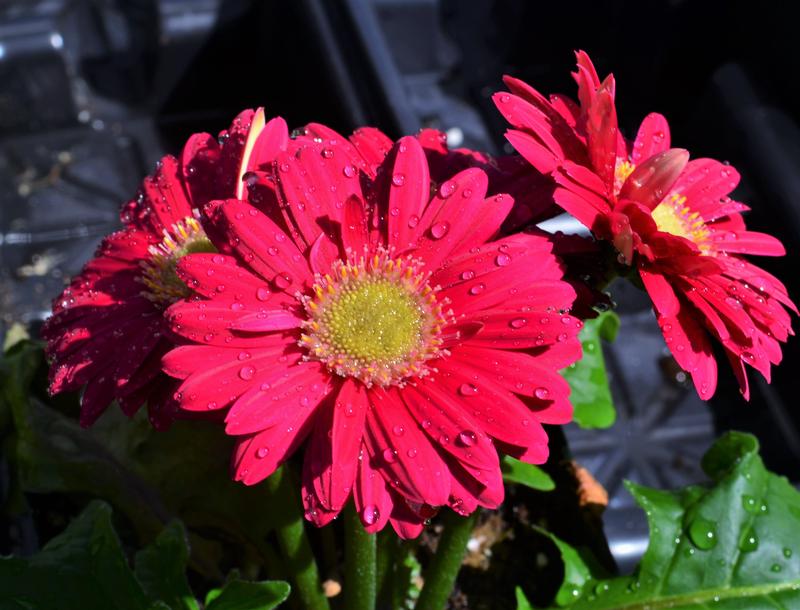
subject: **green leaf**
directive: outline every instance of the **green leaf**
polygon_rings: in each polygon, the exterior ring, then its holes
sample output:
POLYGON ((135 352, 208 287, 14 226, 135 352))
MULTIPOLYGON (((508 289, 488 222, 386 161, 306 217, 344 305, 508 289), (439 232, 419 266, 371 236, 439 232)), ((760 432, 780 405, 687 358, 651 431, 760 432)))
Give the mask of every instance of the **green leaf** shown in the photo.
POLYGON ((517 604, 517 610, 533 610, 533 607, 527 599, 522 590, 521 587, 516 587, 515 592, 517 604))
POLYGON ((733 432, 719 439, 705 456, 701 464, 714 485, 688 487, 671 493, 628 484, 638 504, 646 511, 650 528, 650 544, 633 576, 605 580, 593 578, 582 584, 576 600, 565 606, 571 610, 794 610, 800 607, 800 495, 785 478, 767 472, 758 454, 758 444, 754 436, 733 432))
POLYGON ((235 546, 235 555, 255 558, 263 564, 275 554, 265 539, 280 517, 275 513, 267 486, 245 486, 231 480, 229 469, 234 440, 213 422, 191 421, 176 422, 168 431, 155 432, 149 424, 143 408, 133 419, 127 417, 113 404, 90 429, 82 429, 73 417, 66 415, 78 411, 75 396, 48 398, 38 391, 33 379, 42 377, 46 367, 41 344, 22 340, 13 346, 0 362, 0 430, 5 412, 13 425, 15 438, 10 456, 23 491, 41 493, 81 493, 105 499, 130 520, 142 541, 151 541, 173 517, 181 518, 189 533, 192 567, 208 578, 223 580, 218 566, 223 544, 235 546), (214 532, 215 540, 206 539, 208 532, 214 532))
POLYGON ((620 324, 619 317, 612 311, 601 313, 596 319, 586 320, 579 336, 583 349, 583 358, 563 370, 562 374, 569 384, 571 389, 570 400, 574 407, 574 421, 583 428, 607 428, 614 424, 616 414, 610 390, 602 348, 602 340, 613 342, 617 335, 620 324))
POLYGON ((151 601, 163 600, 171 610, 199 610, 199 606, 193 596, 185 575, 188 558, 188 549, 185 530, 180 522, 174 520, 162 532, 151 545, 137 553, 135 559, 135 575, 151 601))
POLYGON ((206 599, 206 610, 270 610, 275 608, 287 599, 290 593, 290 587, 288 583, 280 581, 247 582, 240 580, 231 580, 221 589, 211 590, 206 599))
POLYGON ((119 541, 111 523, 111 508, 102 502, 94 502, 59 535, 54 538, 36 555, 30 558, 0 558, 0 608, 26 608, 40 610, 149 610, 151 605, 127 564, 119 541))
POLYGON ((555 483, 547 473, 536 465, 529 464, 508 456, 504 456, 501 462, 501 469, 504 480, 512 483, 521 484, 536 490, 543 491, 550 491, 555 489, 555 483))

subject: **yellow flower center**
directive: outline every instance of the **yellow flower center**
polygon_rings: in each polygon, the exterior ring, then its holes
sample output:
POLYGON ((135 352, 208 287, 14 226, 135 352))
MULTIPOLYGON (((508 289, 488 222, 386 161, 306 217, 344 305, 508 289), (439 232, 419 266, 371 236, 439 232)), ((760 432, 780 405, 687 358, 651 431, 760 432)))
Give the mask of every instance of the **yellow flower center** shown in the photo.
POLYGON ((615 194, 619 193, 624 183, 635 169, 636 166, 632 163, 621 158, 617 158, 614 177, 614 190, 615 194))
POLYGON ((694 243, 704 255, 713 255, 714 251, 710 238, 710 232, 705 223, 698 213, 692 211, 686 204, 686 197, 677 194, 673 194, 658 205, 652 212, 652 217, 660 231, 688 239, 694 243))
POLYGON ((420 272, 421 263, 411 258, 392 259, 386 251, 380 251, 372 257, 354 262, 336 261, 329 275, 317 276, 313 289, 314 296, 301 296, 308 316, 300 344, 308 349, 308 358, 323 361, 333 373, 359 379, 368 385, 402 385, 408 376, 423 376, 429 372, 424 362, 444 353, 439 335, 451 314, 442 310, 443 303, 436 300, 436 291, 428 285, 426 274, 420 272))
POLYGON ((177 262, 184 256, 195 253, 213 253, 217 251, 205 234, 199 222, 194 217, 188 217, 172 226, 172 233, 165 229, 163 242, 149 248, 151 257, 142 263, 143 272, 139 279, 146 287, 141 294, 161 307, 166 307, 183 298, 191 296, 192 291, 180 278, 176 271, 177 262))

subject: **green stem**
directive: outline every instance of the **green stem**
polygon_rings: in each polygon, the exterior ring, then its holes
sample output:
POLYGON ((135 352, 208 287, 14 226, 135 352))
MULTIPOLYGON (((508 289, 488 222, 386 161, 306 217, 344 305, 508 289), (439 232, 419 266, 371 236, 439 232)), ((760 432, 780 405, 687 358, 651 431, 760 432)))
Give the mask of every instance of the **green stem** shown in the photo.
POLYGON ((344 607, 348 610, 375 610, 377 588, 376 579, 376 535, 367 533, 360 521, 352 502, 343 511, 345 534, 345 554, 344 607))
POLYGON ((433 560, 424 574, 424 584, 418 601, 414 610, 442 610, 445 606, 454 586, 455 581, 461 566, 467 544, 476 522, 478 511, 473 512, 469 517, 462 517, 448 509, 443 516, 444 529, 433 560))
POLYGON ((295 484, 289 467, 285 465, 266 480, 276 509, 275 514, 282 515, 283 519, 276 529, 277 536, 283 553, 287 571, 292 577, 295 590, 305 610, 330 610, 328 600, 323 594, 320 584, 317 566, 304 526, 302 506, 299 501, 299 488, 295 484))
POLYGON ((391 528, 386 528, 377 534, 376 548, 376 587, 377 601, 383 605, 383 601, 387 599, 390 594, 392 575, 398 555, 398 540, 391 528))

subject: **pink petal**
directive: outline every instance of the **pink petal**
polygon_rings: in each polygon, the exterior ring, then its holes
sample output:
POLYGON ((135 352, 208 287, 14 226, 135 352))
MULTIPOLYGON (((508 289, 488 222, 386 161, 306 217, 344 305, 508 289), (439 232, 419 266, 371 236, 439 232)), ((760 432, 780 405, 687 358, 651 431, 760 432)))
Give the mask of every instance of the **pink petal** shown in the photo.
POLYGON ((338 246, 324 233, 320 233, 317 239, 312 246, 309 252, 309 260, 313 272, 317 274, 323 275, 329 272, 334 261, 341 257, 338 246))
POLYGON ((334 402, 329 401, 317 419, 306 457, 304 479, 308 487, 313 490, 323 508, 330 511, 340 511, 351 495, 358 468, 359 456, 364 430, 364 419, 368 405, 365 391, 362 385, 348 378, 339 391, 334 402))
POLYGON ((250 267, 265 279, 274 281, 277 287, 286 290, 290 295, 297 289, 290 286, 310 281, 312 275, 303 255, 294 245, 286 234, 269 218, 253 207, 243 202, 230 199, 225 202, 217 209, 223 221, 223 228, 234 249, 250 267))
POLYGON ((418 245, 414 255, 424 260, 428 268, 435 269, 449 256, 460 242, 471 235, 474 227, 484 212, 486 191, 488 184, 488 178, 482 170, 471 168, 459 173, 449 181, 440 185, 439 192, 431 201, 415 229, 412 241, 418 245))
POLYGON ((265 281, 237 263, 236 258, 219 254, 191 254, 181 258, 177 267, 177 273, 186 284, 196 292, 210 299, 225 301, 229 307, 234 303, 244 305, 239 310, 257 311, 268 307, 272 309, 297 306, 296 299, 280 291, 273 291, 265 281))
POLYGON ((427 159, 421 145, 416 138, 407 136, 400 139, 393 150, 394 161, 389 182, 388 207, 388 243, 396 248, 398 252, 404 251, 412 244, 416 234, 416 228, 430 197, 430 179, 427 159))
POLYGON ((360 451, 359 468, 354 491, 354 501, 357 512, 367 532, 374 533, 381 530, 388 521, 392 511, 393 501, 387 489, 386 481, 377 469, 372 467, 366 445, 362 443, 360 451))
POLYGON ((309 416, 303 414, 313 412, 331 389, 328 377, 319 363, 302 363, 281 367, 273 365, 270 369, 257 368, 259 361, 254 358, 254 365, 244 364, 253 370, 248 389, 232 405, 225 418, 227 435, 251 434, 272 427, 281 426, 284 422, 300 418, 304 419, 309 416))
POLYGON ((301 324, 303 320, 292 312, 285 310, 266 310, 258 313, 254 313, 242 316, 230 325, 230 329, 249 332, 268 332, 298 328, 301 324))
POLYGON ((483 431, 481 423, 472 418, 462 401, 448 393, 439 389, 436 383, 421 381, 415 386, 409 385, 401 390, 400 396, 412 415, 434 444, 460 462, 481 470, 499 468, 498 456, 489 438, 483 431))
POLYGON ((363 203, 361 199, 352 195, 345 201, 341 229, 343 245, 346 251, 352 252, 354 256, 358 257, 363 255, 369 243, 369 235, 367 218, 363 203))
POLYGON ((367 442, 373 467, 379 468, 387 479, 396 482, 396 488, 406 497, 414 501, 438 506, 446 503, 449 495, 449 478, 446 465, 426 437, 421 427, 411 416, 395 390, 372 389, 368 393, 373 408, 367 411, 367 442))
POLYGON ((631 160, 634 165, 638 165, 653 156, 663 152, 670 148, 670 130, 667 120, 660 114, 656 113, 652 113, 647 115, 641 124, 634 142, 632 146, 631 160))
POLYGON ((514 149, 532 165, 535 169, 544 174, 548 174, 557 168, 559 164, 559 159, 538 140, 532 136, 522 131, 510 129, 506 131, 505 136, 514 149))
POLYGON ((636 167, 621 187, 619 194, 619 199, 629 199, 637 202, 650 209, 654 209, 667 195, 686 166, 689 159, 689 152, 683 149, 670 149, 651 157, 636 167))
POLYGON ((645 288, 654 304, 656 309, 660 315, 672 317, 677 315, 680 308, 680 303, 672 287, 667 279, 661 274, 656 271, 651 271, 644 267, 639 267, 639 273, 645 288))

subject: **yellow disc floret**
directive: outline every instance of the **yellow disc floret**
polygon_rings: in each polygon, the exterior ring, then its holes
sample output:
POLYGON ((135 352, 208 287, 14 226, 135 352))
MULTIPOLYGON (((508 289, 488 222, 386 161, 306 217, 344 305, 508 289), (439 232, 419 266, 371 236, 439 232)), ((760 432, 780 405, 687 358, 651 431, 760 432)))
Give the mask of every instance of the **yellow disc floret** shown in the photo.
POLYGON ((660 203, 652 212, 652 217, 660 231, 672 234, 692 241, 703 254, 713 255, 714 253, 709 230, 702 218, 697 212, 693 212, 686 204, 686 197, 677 194, 673 194, 660 203))
POLYGON ((188 217, 172 225, 172 231, 163 230, 164 238, 162 242, 149 248, 150 258, 142 262, 143 272, 139 279, 146 286, 142 293, 147 298, 162 307, 166 307, 183 298, 191 296, 192 292, 180 278, 176 271, 177 262, 185 255, 196 253, 212 253, 217 251, 205 234, 199 222, 194 217, 188 217))
POLYGON ((420 271, 421 264, 411 258, 392 259, 386 251, 380 251, 374 255, 351 262, 337 261, 328 275, 316 277, 312 296, 300 296, 308 314, 300 344, 308 349, 308 358, 323 361, 334 374, 356 377, 368 385, 403 385, 410 376, 424 376, 428 371, 425 361, 442 355, 440 333, 452 315, 442 311, 443 302, 436 301, 436 291, 427 284, 427 276, 420 271))

